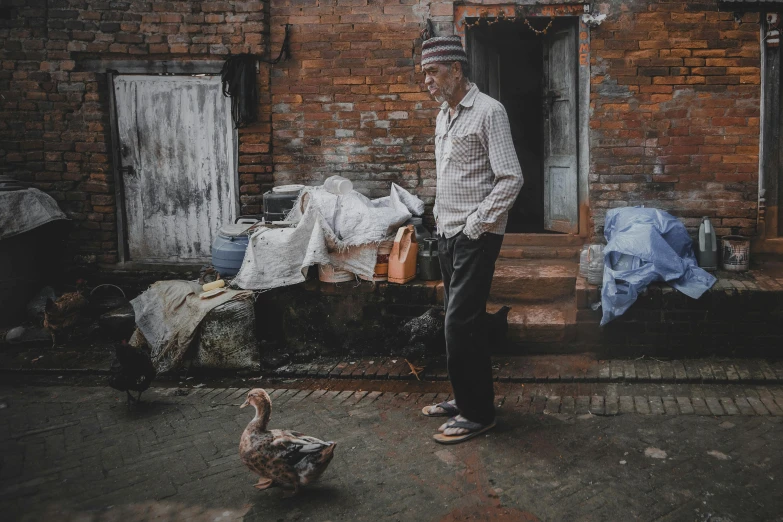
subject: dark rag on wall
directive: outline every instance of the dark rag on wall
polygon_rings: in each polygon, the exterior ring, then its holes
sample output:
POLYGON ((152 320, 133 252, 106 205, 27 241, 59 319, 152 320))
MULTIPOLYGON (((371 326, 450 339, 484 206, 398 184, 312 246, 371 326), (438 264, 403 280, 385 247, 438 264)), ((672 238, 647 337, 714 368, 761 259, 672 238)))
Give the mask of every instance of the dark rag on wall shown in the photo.
POLYGON ((231 109, 232 119, 236 128, 238 128, 257 121, 258 117, 259 94, 256 76, 256 66, 258 62, 258 56, 251 54, 236 54, 227 57, 221 71, 221 77, 224 96, 231 97, 231 109))

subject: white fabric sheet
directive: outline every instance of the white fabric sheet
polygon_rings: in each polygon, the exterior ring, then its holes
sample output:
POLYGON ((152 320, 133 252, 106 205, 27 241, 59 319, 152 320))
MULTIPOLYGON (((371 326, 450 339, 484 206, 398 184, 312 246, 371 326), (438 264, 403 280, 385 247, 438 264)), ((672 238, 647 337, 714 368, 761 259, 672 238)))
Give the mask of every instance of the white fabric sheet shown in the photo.
POLYGON ((419 216, 424 210, 423 201, 393 183, 390 195, 376 200, 371 200, 355 191, 343 196, 334 195, 319 187, 306 187, 287 219, 296 223, 296 228, 261 228, 251 236, 242 265, 232 285, 244 289, 263 290, 295 284, 305 281, 309 265, 326 264, 372 279, 379 242, 393 237, 397 229, 414 214, 419 216), (307 198, 307 209, 301 213, 302 198, 307 198))

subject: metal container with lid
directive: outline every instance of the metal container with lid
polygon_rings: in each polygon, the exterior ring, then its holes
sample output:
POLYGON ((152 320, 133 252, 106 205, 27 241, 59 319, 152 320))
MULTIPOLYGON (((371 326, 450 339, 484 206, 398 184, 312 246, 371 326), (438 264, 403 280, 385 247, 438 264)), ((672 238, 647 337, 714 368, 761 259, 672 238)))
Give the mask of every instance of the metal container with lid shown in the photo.
POLYGON ((232 277, 237 274, 241 266, 249 240, 248 232, 258 220, 252 220, 242 219, 243 223, 231 224, 225 225, 221 227, 212 245, 212 264, 222 277, 232 277))
POLYGON ((268 191, 263 195, 264 219, 265 223, 275 222, 284 220, 295 204, 298 198, 298 192, 280 192, 268 191))
POLYGON ((722 266, 724 270, 738 272, 743 272, 749 270, 750 250, 750 239, 739 235, 730 235, 722 237, 722 266))
POLYGON ((419 251, 419 268, 418 272, 420 280, 429 281, 439 280, 442 278, 439 261, 438 238, 424 238, 424 249, 419 251))

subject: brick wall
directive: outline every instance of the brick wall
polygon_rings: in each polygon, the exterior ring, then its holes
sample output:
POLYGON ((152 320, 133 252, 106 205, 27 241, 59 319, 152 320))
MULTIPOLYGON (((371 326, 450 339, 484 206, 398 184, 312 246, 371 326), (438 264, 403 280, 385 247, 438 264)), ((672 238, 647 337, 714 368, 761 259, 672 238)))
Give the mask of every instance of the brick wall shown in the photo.
POLYGON ((417 194, 428 203, 434 202, 435 180, 432 138, 437 106, 423 88, 423 77, 417 73, 421 42, 419 36, 427 18, 432 17, 450 32, 453 14, 452 3, 411 0, 271 0, 271 25, 293 23, 292 45, 293 59, 272 71, 273 134, 275 177, 276 182, 315 183, 333 174, 341 174, 353 181, 355 188, 372 197, 388 194, 390 182, 395 182, 417 194))
MULTIPOLYGON (((292 23, 291 60, 262 69, 259 78, 262 99, 259 125, 240 131, 240 189, 243 213, 261 213, 262 193, 274 183, 316 183, 331 174, 343 174, 368 196, 384 195, 393 180, 432 204, 435 188, 432 134, 437 105, 427 96, 417 64, 420 56, 420 32, 427 17, 435 21, 437 35, 453 32, 453 2, 421 0, 277 0, 206 2, 111 2, 91 0, 9 0, 0 20, 0 93, 4 116, 0 124, 0 167, 52 194, 75 221, 71 243, 78 262, 117 260, 115 213, 105 77, 83 69, 86 59, 197 59, 222 57, 230 51, 277 54, 283 37, 282 24, 292 23)), ((695 230, 702 215, 712 215, 720 235, 735 227, 747 235, 755 231, 759 133, 760 59, 758 15, 747 14, 739 25, 729 13, 718 13, 715 0, 688 2, 668 0, 608 0, 594 5, 609 15, 604 24, 591 30, 590 204, 599 233, 608 207, 643 204, 669 210, 695 230)))
MULTIPOLYGON (((228 53, 264 53, 268 33, 266 3, 258 1, 178 2, 70 0, 9 0, 4 2, 0 26, 0 89, 3 117, 0 121, 0 172, 11 174, 52 195, 73 221, 71 249, 77 263, 103 262, 112 263, 117 261, 117 241, 113 178, 110 162, 111 155, 107 89, 105 75, 84 71, 84 61, 91 59, 189 60, 222 57, 228 53)), ((240 133, 240 172, 245 186, 242 191, 245 210, 256 211, 251 195, 261 182, 271 180, 271 166, 269 158, 269 112, 267 103, 261 109, 261 123, 240 133)), ((264 70, 259 77, 263 91, 268 93, 268 71, 264 70)))
POLYGON ((591 152, 590 197, 598 231, 607 208, 639 204, 666 209, 683 220, 690 229, 697 229, 702 215, 712 216, 718 235, 729 233, 735 226, 743 235, 755 233, 758 191, 760 76, 759 14, 746 14, 741 24, 734 21, 732 13, 718 12, 715 0, 689 1, 660 0, 627 2, 614 1, 598 4, 609 16, 601 26, 591 31, 591 152))

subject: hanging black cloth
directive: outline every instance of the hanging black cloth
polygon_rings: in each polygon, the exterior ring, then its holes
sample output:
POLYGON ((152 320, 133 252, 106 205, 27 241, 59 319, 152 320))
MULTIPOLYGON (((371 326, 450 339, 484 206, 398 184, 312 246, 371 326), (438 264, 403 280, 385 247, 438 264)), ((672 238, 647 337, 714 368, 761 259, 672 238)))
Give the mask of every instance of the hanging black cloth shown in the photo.
POLYGON ((256 74, 256 66, 260 62, 276 65, 285 55, 286 59, 290 57, 289 42, 291 24, 285 24, 285 34, 279 55, 273 60, 267 60, 253 54, 246 53, 227 56, 221 70, 221 76, 223 91, 223 95, 231 98, 231 108, 232 118, 236 128, 258 121, 259 92, 256 74))
POLYGON ((231 112, 234 125, 238 128, 257 121, 259 100, 258 82, 256 76, 256 65, 258 61, 258 56, 251 54, 240 54, 227 56, 221 71, 221 77, 224 96, 231 97, 231 112))

